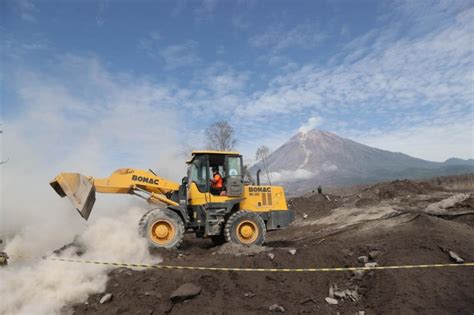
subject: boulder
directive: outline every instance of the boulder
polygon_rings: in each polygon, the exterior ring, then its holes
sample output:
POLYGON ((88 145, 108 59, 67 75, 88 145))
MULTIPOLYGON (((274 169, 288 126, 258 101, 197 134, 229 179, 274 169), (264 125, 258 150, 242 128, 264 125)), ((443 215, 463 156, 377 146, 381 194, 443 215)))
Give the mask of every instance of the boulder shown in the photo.
POLYGON ((459 264, 464 263, 464 259, 463 259, 456 253, 452 251, 448 251, 449 255, 455 262, 459 264))
POLYGON ((334 286, 331 284, 329 288, 329 292, 328 294, 330 298, 334 298, 334 286))
POLYGON ((335 299, 330 297, 326 297, 325 300, 328 304, 335 305, 339 304, 337 303, 339 302, 335 299))
POLYGON ((345 291, 336 291, 333 293, 334 297, 341 299, 346 298, 346 294, 345 291))
POLYGON ((369 260, 367 256, 360 256, 357 258, 358 262, 363 263, 364 263, 364 264, 368 262, 369 260))
POLYGON ((202 288, 198 286, 191 283, 187 283, 182 285, 171 294, 170 298, 173 303, 178 303, 183 301, 194 297, 200 294, 202 288))
POLYGON ((108 293, 103 296, 102 297, 99 302, 100 304, 104 304, 108 303, 112 300, 113 296, 111 293, 108 293))
POLYGON ((288 250, 288 252, 292 255, 296 255, 296 249, 292 249, 288 250))
POLYGON ((375 260, 376 258, 382 254, 382 251, 376 250, 369 252, 369 256, 371 260, 375 260))
POLYGON ((286 311, 284 307, 280 305, 276 304, 274 304, 269 307, 269 311, 274 312, 282 312, 282 313, 286 311))
POLYGON ((366 270, 361 269, 357 269, 352 272, 353 273, 354 279, 359 280, 361 280, 364 276, 366 274, 366 270))

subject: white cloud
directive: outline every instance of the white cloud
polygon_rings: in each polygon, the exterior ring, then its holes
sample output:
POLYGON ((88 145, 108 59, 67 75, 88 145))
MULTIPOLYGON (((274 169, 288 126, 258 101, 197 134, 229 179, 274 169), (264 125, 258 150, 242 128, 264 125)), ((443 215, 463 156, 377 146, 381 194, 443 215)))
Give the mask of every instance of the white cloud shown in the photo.
POLYGON ((312 116, 314 117, 310 117, 298 130, 298 132, 305 133, 313 129, 314 129, 321 124, 322 119, 321 118, 317 116, 312 116))
POLYGON ((19 59, 25 58, 24 57, 29 54, 38 54, 48 50, 50 44, 47 39, 43 36, 37 33, 33 32, 28 34, 28 41, 21 41, 11 34, 0 28, 0 35, 1 39, 0 48, 2 53, 2 57, 15 60, 15 64, 19 59))
POLYGON ((271 83, 268 89, 255 95, 255 101, 247 105, 255 114, 265 111, 271 106, 276 112, 284 113, 309 107, 320 106, 324 108, 336 108, 343 111, 369 107, 391 110, 404 110, 423 105, 440 106, 440 104, 462 103, 471 106, 473 98, 471 70, 473 66, 471 35, 474 24, 472 20, 474 9, 459 14, 456 21, 444 29, 437 29, 422 37, 395 40, 384 33, 372 34, 376 39, 372 46, 368 46, 356 59, 350 57, 354 52, 358 54, 354 46, 362 48, 369 43, 365 41, 350 44, 344 56, 349 60, 337 66, 326 67, 306 65, 295 71, 276 77, 271 83))
POLYGON ((105 21, 105 17, 108 5, 109 0, 99 0, 98 3, 98 8, 96 18, 96 24, 100 27, 104 25, 105 21))
POLYGON ((138 49, 142 51, 150 58, 156 61, 163 62, 165 70, 173 70, 184 67, 192 67, 200 63, 200 58, 196 55, 196 50, 198 46, 197 42, 192 40, 188 40, 178 44, 169 45, 165 45, 164 38, 159 31, 154 30, 150 32, 145 36, 139 39, 137 45, 138 49))
POLYGON ((213 15, 219 1, 215 0, 202 0, 195 10, 195 14, 196 20, 198 22, 210 19, 213 15))
POLYGON ((270 48, 274 53, 288 48, 293 48, 295 47, 309 49, 318 46, 323 40, 327 38, 327 34, 321 31, 318 27, 313 24, 307 23, 301 23, 286 31, 282 24, 270 26, 267 30, 262 33, 258 33, 249 39, 249 44, 257 48, 266 49, 270 48))
POLYGON ((197 42, 189 40, 181 44, 172 45, 162 48, 158 53, 163 59, 165 63, 165 69, 170 70, 186 66, 190 66, 195 64, 200 61, 199 57, 195 53, 197 46, 197 42))
MULTIPOLYGON (((442 162, 449 158, 454 157, 469 159, 474 157, 474 112, 472 112, 465 117, 452 119, 448 118, 442 119, 431 124, 423 124, 387 132, 377 132, 373 134, 356 133, 352 133, 352 139, 368 145, 387 150, 396 152, 400 152, 411 155, 415 157, 442 162)), ((351 131, 347 133, 351 136, 351 131)))
POLYGON ((232 19, 232 25, 236 28, 246 30, 244 29, 249 29, 252 24, 251 23, 251 22, 246 15, 242 14, 238 14, 240 15, 235 15, 232 19))
POLYGON ((28 0, 18 0, 16 3, 18 6, 19 13, 21 18, 25 21, 33 23, 37 22, 37 17, 36 17, 39 12, 39 10, 33 2, 34 1, 28 0))
POLYGON ((277 172, 270 172, 270 178, 272 182, 279 183, 288 183, 295 182, 301 180, 309 179, 315 176, 315 174, 305 169, 298 169, 294 171, 284 170, 277 172))
POLYGON ((321 167, 323 171, 328 172, 332 172, 338 170, 338 169, 337 165, 333 164, 330 162, 327 161, 323 163, 321 167))
POLYGON ((208 76, 206 84, 213 91, 220 94, 230 94, 228 93, 236 94, 240 90, 244 88, 246 83, 249 79, 245 73, 237 73, 230 71, 226 72, 221 72, 217 74, 208 76))

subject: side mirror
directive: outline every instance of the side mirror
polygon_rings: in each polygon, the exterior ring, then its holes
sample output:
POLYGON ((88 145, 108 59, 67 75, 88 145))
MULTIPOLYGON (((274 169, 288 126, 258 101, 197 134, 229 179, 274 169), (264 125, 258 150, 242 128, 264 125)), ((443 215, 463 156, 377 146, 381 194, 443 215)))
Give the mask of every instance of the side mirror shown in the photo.
POLYGON ((183 185, 187 185, 188 183, 188 177, 186 176, 182 178, 182 183, 183 185))

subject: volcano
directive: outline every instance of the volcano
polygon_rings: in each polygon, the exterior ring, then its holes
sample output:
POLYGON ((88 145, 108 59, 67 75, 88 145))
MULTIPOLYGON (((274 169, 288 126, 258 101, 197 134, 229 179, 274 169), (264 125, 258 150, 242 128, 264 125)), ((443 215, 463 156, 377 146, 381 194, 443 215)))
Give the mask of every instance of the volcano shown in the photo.
MULTIPOLYGON (((282 184, 291 192, 310 190, 319 185, 328 185, 335 186, 367 183, 386 180, 427 178, 432 176, 451 175, 474 172, 473 160, 450 159, 445 162, 434 162, 417 158, 401 153, 387 151, 365 145, 352 140, 340 137, 330 132, 313 129, 305 133, 301 132, 296 134, 269 155, 268 160, 268 167, 270 175, 270 179, 273 184, 282 184)), ((258 162, 250 170, 264 169, 262 162, 258 162)), ((267 178, 263 175, 262 182, 267 178)))

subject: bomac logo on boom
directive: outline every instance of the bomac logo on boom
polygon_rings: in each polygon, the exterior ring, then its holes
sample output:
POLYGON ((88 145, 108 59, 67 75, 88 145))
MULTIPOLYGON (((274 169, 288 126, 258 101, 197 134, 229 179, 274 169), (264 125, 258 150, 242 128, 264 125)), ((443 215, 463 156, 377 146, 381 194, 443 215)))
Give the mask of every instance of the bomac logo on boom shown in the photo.
POLYGON ((137 181, 145 183, 153 184, 157 185, 159 184, 159 180, 158 179, 154 179, 142 176, 132 175, 132 179, 133 181, 137 181))

